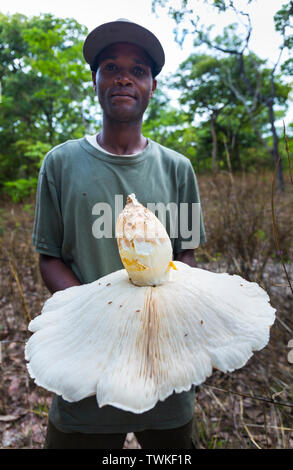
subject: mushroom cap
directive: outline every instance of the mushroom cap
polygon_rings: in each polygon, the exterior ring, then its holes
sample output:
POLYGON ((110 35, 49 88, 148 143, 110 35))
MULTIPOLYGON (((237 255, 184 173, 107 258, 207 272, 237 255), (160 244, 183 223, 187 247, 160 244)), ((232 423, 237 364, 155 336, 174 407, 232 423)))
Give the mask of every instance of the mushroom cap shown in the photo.
POLYGON ((120 257, 132 283, 140 286, 149 285, 158 285, 170 280, 171 273, 172 249, 171 241, 165 228, 156 216, 148 209, 138 202, 134 194, 128 196, 125 208, 118 216, 116 224, 116 235, 120 257))
POLYGON ((202 384, 212 373, 213 367, 225 372, 243 367, 254 352, 261 349, 269 342, 269 332, 275 318, 275 310, 269 303, 269 296, 258 284, 247 281, 237 275, 210 272, 175 261, 176 268, 170 281, 154 287, 150 286, 139 287, 129 282, 126 270, 117 271, 89 284, 73 287, 55 293, 45 304, 41 314, 30 322, 28 329, 34 333, 28 341, 25 348, 28 371, 37 384, 73 403, 95 394, 99 406, 112 405, 124 410, 140 413, 150 410, 160 400, 164 400, 174 392, 188 391, 194 385, 202 384))

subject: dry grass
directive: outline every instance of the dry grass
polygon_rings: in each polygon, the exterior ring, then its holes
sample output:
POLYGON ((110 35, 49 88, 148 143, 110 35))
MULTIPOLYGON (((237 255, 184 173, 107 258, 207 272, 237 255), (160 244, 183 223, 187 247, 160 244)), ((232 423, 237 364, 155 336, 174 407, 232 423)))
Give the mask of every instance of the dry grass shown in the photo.
MULTIPOLYGON (((247 279, 260 282, 269 292, 272 304, 277 310, 277 319, 271 330, 271 340, 267 347, 253 356, 244 368, 228 375, 216 371, 199 389, 195 405, 196 428, 193 433, 200 448, 293 448, 293 365, 288 362, 288 340, 293 339, 292 296, 274 244, 270 204, 272 175, 245 175, 237 177, 223 174, 216 177, 204 176, 199 179, 208 243, 196 252, 199 267, 215 271, 226 271, 240 274, 247 279), (292 406, 270 403, 275 400, 292 406)), ((31 243, 34 203, 14 205, 4 200, 0 214, 1 243, 0 248, 1 267, 0 272, 0 337, 2 348, 2 362, 0 366, 0 432, 2 436, 2 448, 41 448, 43 443, 51 394, 36 386, 28 377, 23 356, 24 342, 28 337, 27 320, 39 314, 44 301, 49 295, 40 278, 37 256, 34 252, 31 243)), ((293 188, 288 181, 286 195, 277 195, 275 200, 280 246, 292 281, 292 234, 293 230, 292 209, 293 188)))
POLYGON ((293 277, 292 261, 293 247, 292 241, 293 225, 292 208, 293 188, 287 179, 286 193, 275 195, 276 218, 279 236, 279 243, 282 253, 276 251, 272 227, 271 198, 272 178, 271 174, 234 176, 229 173, 213 177, 203 177, 199 182, 208 240, 206 245, 196 251, 199 267, 215 271, 225 271, 238 274, 251 281, 259 282, 269 293, 272 305, 277 309, 277 319, 271 330, 271 338, 268 346, 262 351, 255 353, 244 368, 229 374, 223 374, 218 371, 201 386, 195 407, 198 426, 198 441, 203 448, 293 448, 293 382, 292 377, 293 365, 288 362, 288 342, 293 336, 293 297, 280 261, 280 256, 284 260, 289 274, 293 277), (292 406, 280 406, 269 402, 276 400, 292 406))

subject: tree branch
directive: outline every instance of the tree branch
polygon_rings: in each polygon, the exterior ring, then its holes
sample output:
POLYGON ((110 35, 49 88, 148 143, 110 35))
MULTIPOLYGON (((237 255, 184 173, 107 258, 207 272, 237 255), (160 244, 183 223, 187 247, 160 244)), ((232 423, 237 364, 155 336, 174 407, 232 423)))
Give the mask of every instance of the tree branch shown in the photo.
POLYGON ((258 138, 269 152, 272 153, 272 150, 268 145, 266 141, 258 130, 255 121, 253 114, 253 112, 255 108, 255 102, 251 108, 247 103, 246 99, 241 93, 234 85, 232 81, 231 74, 230 70, 226 68, 227 78, 227 82, 230 88, 234 94, 235 94, 236 98, 240 100, 244 106, 246 111, 250 118, 253 129, 255 133, 258 138))

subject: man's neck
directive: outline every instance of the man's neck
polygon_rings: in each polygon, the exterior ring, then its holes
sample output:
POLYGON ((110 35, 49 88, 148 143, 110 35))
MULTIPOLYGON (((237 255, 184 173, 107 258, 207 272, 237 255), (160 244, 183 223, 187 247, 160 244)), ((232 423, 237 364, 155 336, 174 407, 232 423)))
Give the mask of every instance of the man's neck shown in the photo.
POLYGON ((102 130, 100 132, 97 136, 97 141, 100 146, 111 153, 119 155, 130 155, 143 151, 147 144, 147 139, 142 135, 141 131, 142 123, 131 123, 127 122, 123 123, 119 122, 110 124, 104 121, 102 130))

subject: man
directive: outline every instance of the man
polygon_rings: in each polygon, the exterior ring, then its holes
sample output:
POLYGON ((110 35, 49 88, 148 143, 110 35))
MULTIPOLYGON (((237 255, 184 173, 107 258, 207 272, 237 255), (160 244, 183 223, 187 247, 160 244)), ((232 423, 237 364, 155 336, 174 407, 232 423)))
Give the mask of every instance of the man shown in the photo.
MULTIPOLYGON (((141 133, 143 116, 157 85, 156 77, 164 64, 164 52, 158 39, 148 30, 126 20, 118 20, 98 27, 89 34, 84 44, 84 57, 91 67, 93 83, 103 111, 103 128, 97 135, 66 142, 52 149, 45 158, 39 176, 33 243, 40 254, 40 268, 43 279, 51 293, 73 286, 91 282, 122 267, 113 229, 117 215, 117 202, 122 196, 124 204, 128 194, 135 193, 138 200, 145 206, 149 203, 163 203, 166 207, 170 202, 188 204, 190 214, 192 203, 199 203, 198 189, 193 169, 188 159, 145 138, 141 133)), ((111 406, 100 408, 93 396, 75 403, 69 403, 54 394, 50 411, 46 442, 47 448, 122 448, 126 433, 134 432, 143 448, 191 448, 191 427, 194 404, 194 388, 187 392, 175 393, 146 413, 138 414, 123 411, 111 406)), ((193 240, 187 249, 182 249, 182 238, 179 233, 171 239, 175 258, 194 266, 193 248, 198 245, 193 240)), ((200 243, 205 241, 204 227, 200 215, 200 243)), ((168 216, 168 231, 172 221, 168 216)))

